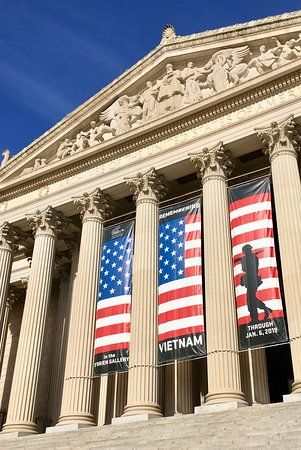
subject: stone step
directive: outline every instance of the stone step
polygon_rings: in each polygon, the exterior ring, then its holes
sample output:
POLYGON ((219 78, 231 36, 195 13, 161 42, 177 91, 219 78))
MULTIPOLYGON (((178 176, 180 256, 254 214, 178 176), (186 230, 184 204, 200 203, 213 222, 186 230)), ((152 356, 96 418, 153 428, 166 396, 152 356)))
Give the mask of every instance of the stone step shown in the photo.
POLYGON ((64 450, 108 448, 112 449, 129 448, 203 448, 244 448, 248 447, 257 448, 301 448, 301 402, 293 404, 281 404, 254 406, 210 414, 188 415, 157 419, 145 422, 123 424, 100 427, 93 427, 71 432, 31 436, 9 440, 0 439, 0 449, 55 449, 64 450))

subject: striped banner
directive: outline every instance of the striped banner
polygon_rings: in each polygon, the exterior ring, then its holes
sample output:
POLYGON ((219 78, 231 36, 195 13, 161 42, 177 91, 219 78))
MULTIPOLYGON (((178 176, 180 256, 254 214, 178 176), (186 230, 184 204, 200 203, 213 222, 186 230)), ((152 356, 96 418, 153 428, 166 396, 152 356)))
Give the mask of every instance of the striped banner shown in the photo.
POLYGON ((287 341, 287 335, 280 289, 275 248, 271 198, 269 178, 264 178, 259 180, 229 188, 230 227, 231 231, 235 291, 237 308, 237 316, 241 349, 264 346, 287 341))
POLYGON ((200 199, 193 199, 187 202, 181 203, 159 211, 159 261, 158 318, 159 364, 161 364, 178 359, 196 357, 205 354, 204 323, 202 285, 201 223, 200 199))
POLYGON ((130 333, 130 316, 131 294, 132 266, 132 260, 134 233, 134 221, 131 221, 105 228, 103 241, 101 263, 99 291, 97 305, 96 322, 94 360, 94 376, 121 371, 128 370, 130 333))

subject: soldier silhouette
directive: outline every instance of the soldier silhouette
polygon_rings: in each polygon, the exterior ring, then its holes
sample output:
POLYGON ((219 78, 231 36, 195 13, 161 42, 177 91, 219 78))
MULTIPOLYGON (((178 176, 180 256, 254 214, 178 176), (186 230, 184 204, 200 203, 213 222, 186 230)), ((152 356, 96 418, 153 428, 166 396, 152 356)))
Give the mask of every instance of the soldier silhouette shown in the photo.
POLYGON ((264 316, 264 320, 268 319, 270 314, 273 311, 265 305, 265 303, 260 300, 256 297, 256 292, 258 288, 262 283, 262 279, 258 274, 259 259, 252 251, 253 247, 249 244, 247 244, 242 247, 242 252, 244 255, 241 259, 242 269, 244 273, 241 277, 240 281, 240 285, 247 288, 247 305, 251 319, 253 324, 259 321, 258 313, 258 309, 263 310, 265 314, 264 316))

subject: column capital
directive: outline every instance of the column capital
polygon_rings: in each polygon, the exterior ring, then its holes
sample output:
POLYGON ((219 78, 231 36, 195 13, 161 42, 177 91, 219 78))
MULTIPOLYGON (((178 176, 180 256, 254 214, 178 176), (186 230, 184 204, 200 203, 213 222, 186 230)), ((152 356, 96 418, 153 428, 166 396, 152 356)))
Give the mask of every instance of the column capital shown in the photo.
POLYGON ((61 233, 63 227, 67 224, 67 220, 64 218, 63 214, 57 211, 53 208, 51 206, 47 206, 44 210, 38 210, 32 215, 25 215, 35 235, 50 235, 56 237, 61 233))
POLYGON ((288 154, 296 158, 301 149, 301 139, 300 126, 295 122, 293 114, 281 122, 273 122, 268 126, 259 128, 255 128, 258 138, 262 141, 263 147, 263 152, 269 156, 271 161, 277 156, 284 154, 288 154))
POLYGON ((199 152, 194 154, 189 154, 190 160, 195 166, 198 172, 198 177, 201 178, 203 183, 211 179, 219 179, 226 180, 230 175, 234 167, 234 165, 231 159, 231 154, 229 150, 225 148, 222 142, 220 142, 212 148, 205 148, 199 152))
POLYGON ((125 178, 126 183, 133 195, 134 200, 137 202, 144 200, 152 200, 158 202, 163 199, 166 194, 167 190, 167 183, 165 178, 163 175, 159 175, 153 167, 148 172, 144 173, 138 173, 136 177, 130 178, 125 178))
POLYGON ((11 225, 7 222, 3 222, 0 226, 0 250, 4 250, 15 251, 18 249, 18 238, 17 229, 11 225))
POLYGON ((110 196, 104 193, 97 187, 93 192, 89 193, 84 193, 81 197, 72 197, 74 203, 78 210, 83 221, 91 219, 97 219, 103 221, 111 215, 113 211, 113 203, 110 196))

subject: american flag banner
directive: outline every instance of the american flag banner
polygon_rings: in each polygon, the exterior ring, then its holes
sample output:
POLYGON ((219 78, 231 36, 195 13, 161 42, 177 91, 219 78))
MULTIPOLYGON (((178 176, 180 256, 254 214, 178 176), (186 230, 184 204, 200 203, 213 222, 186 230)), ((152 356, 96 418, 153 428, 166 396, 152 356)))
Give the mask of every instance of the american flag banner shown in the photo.
POLYGON ((204 321, 202 286, 201 220, 200 199, 193 199, 159 211, 159 263, 158 286, 158 326, 159 364, 163 364, 177 359, 197 357, 205 354, 204 321))
POLYGON ((103 240, 101 262, 99 290, 97 303, 94 360, 94 375, 97 376, 110 373, 128 370, 130 334, 131 283, 132 279, 132 263, 134 232, 134 221, 132 220, 106 228, 105 227, 103 240))
POLYGON ((242 184, 229 189, 229 204, 235 290, 237 310, 237 316, 241 349, 264 346, 287 341, 287 335, 280 289, 275 248, 271 196, 270 182, 268 177, 258 180, 242 184))

